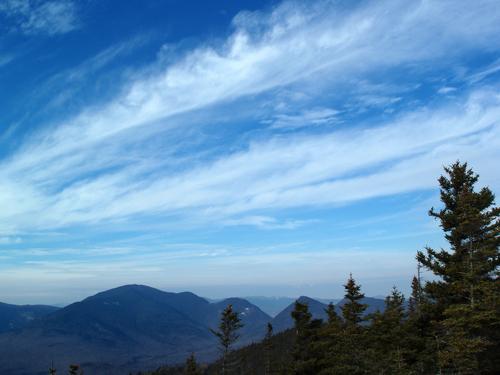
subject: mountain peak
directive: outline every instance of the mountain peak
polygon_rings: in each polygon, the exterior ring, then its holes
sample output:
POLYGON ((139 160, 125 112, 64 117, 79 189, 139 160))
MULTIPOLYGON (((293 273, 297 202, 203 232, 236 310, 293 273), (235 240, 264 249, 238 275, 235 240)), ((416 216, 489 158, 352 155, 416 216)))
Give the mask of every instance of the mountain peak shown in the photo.
POLYGON ((314 299, 307 296, 300 296, 297 300, 298 302, 307 304, 314 303, 320 303, 320 302, 314 299))

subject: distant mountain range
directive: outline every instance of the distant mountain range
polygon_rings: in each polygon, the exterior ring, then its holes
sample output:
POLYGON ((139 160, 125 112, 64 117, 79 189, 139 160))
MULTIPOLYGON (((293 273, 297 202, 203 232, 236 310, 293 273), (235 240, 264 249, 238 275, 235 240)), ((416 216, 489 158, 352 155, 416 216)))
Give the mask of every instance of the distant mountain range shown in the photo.
MULTIPOLYGON (((275 297, 253 296, 248 297, 242 297, 251 303, 257 306, 269 315, 274 317, 284 310, 287 307, 295 302, 296 298, 288 297, 275 297)), ((313 298, 317 301, 327 305, 327 304, 331 302, 335 304, 341 300, 337 299, 313 298)))
POLYGON ((21 306, 2 303, 0 301, 0 333, 11 331, 23 328, 33 321, 59 309, 53 306, 39 305, 21 305, 21 306))
POLYGON ((262 310, 272 317, 274 317, 278 314, 284 309, 291 304, 294 303, 295 299, 290 297, 273 297, 253 296, 248 297, 242 297, 251 303, 257 306, 262 310))
MULTIPOLYGON (((295 307, 295 302, 291 304, 278 314, 275 317, 272 322, 275 333, 281 332, 291 327, 293 327, 294 323, 291 314, 295 307)), ((314 319, 321 319, 326 320, 327 316, 325 310, 327 307, 327 305, 305 296, 300 296, 297 300, 302 303, 307 304, 312 315, 314 319)))
MULTIPOLYGON (((208 329, 217 327, 221 311, 230 303, 239 314, 244 324, 239 345, 244 345, 260 340, 264 335, 267 323, 271 321, 277 333, 294 326, 290 314, 293 309, 294 300, 273 318, 253 303, 241 298, 231 298, 212 303, 192 293, 170 293, 139 285, 127 285, 100 293, 62 308, 47 306, 20 306, 0 304, 0 374, 23 375, 45 374, 52 360, 57 368, 66 370, 70 363, 79 363, 88 374, 120 374, 182 362, 188 354, 194 352, 200 361, 211 361, 218 356, 216 341, 208 329)), ((307 297, 300 297, 300 301, 308 304, 314 318, 326 319, 325 304, 307 297)), ((383 300, 365 298, 371 310, 383 307, 383 300)))

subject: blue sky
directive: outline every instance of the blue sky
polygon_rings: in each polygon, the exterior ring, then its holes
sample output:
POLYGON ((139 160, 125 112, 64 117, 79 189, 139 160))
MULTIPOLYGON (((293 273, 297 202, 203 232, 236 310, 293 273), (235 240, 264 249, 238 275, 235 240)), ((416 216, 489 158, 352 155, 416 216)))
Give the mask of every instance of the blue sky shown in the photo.
POLYGON ((3 0, 0 7, 0 300, 16 303, 65 303, 104 289, 128 283, 146 284, 171 291, 190 290, 212 298, 235 295, 341 296, 343 282, 352 271, 368 295, 384 295, 394 284, 406 292, 415 269, 414 253, 425 246, 445 246, 437 223, 426 216, 428 208, 439 205, 436 180, 445 164, 464 159, 481 175, 481 183, 499 192, 500 122, 500 8, 496 0, 460 1, 191 1, 3 0))

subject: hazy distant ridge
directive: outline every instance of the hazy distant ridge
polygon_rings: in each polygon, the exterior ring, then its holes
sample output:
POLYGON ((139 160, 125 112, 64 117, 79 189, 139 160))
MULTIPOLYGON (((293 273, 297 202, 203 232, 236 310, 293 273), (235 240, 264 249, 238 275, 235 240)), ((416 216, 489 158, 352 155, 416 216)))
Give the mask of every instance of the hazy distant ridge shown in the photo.
MULTIPOLYGON (((244 298, 231 298, 212 303, 190 292, 171 293, 140 285, 127 285, 102 292, 60 309, 53 307, 30 307, 38 314, 36 318, 15 327, 23 329, 12 330, 8 328, 0 336, 0 347, 4 348, 0 362, 0 373, 8 373, 12 375, 45 374, 45 369, 54 360, 59 368, 66 368, 70 363, 78 362, 90 373, 105 370, 110 374, 122 374, 127 371, 143 370, 165 364, 180 363, 190 352, 195 352, 200 360, 209 361, 215 359, 218 353, 216 343, 209 329, 217 326, 221 311, 230 303, 239 312, 244 325, 239 346, 260 340, 263 336, 268 322, 272 322, 277 332, 294 326, 290 314, 294 301, 273 318, 244 298)), ((325 318, 324 309, 327 305, 307 297, 300 297, 300 301, 307 303, 315 318, 325 318)), ((16 311, 25 311, 27 307, 0 304, 0 314, 6 310, 5 305, 16 311)))

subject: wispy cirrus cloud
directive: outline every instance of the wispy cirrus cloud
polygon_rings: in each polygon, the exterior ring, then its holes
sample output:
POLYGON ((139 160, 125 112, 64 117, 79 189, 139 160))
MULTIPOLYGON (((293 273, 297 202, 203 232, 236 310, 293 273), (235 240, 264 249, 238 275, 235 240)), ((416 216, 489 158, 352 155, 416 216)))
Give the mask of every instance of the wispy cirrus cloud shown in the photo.
MULTIPOLYGON (((183 124, 191 123, 191 115, 205 109, 230 113, 232 104, 249 98, 258 103, 270 94, 296 85, 311 87, 313 93, 335 91, 341 83, 367 80, 370 76, 396 67, 415 74, 426 65, 440 67, 475 49, 493 50, 499 47, 500 16, 494 1, 483 1, 480 8, 468 2, 406 2, 372 2, 348 9, 338 8, 337 3, 322 1, 309 6, 295 2, 285 3, 268 14, 241 13, 234 21, 232 35, 219 45, 202 45, 165 66, 160 63, 134 75, 114 99, 88 108, 65 121, 48 126, 29 138, 0 164, 0 223, 13 231, 25 228, 43 229, 128 219, 144 215, 171 215, 201 219, 210 214, 229 223, 237 217, 271 217, 253 213, 262 210, 338 204, 432 187, 441 164, 462 157, 483 165, 487 155, 496 155, 497 146, 490 138, 498 135, 499 100, 494 91, 476 89, 462 95, 457 103, 418 108, 366 127, 361 123, 320 134, 276 134, 270 126, 264 138, 241 140, 237 150, 215 149, 207 159, 205 150, 193 149, 187 159, 183 151, 193 140, 181 136, 183 124)), ((275 118, 274 127, 297 127, 332 121, 338 113, 320 103, 317 96, 312 106, 299 109, 296 114, 270 112, 268 118, 275 118)), ((366 93, 351 93, 347 99, 354 103, 370 100, 370 106, 389 105, 400 99, 381 90, 367 98, 366 93)), ((197 142, 203 146, 204 138, 194 130, 197 142)), ((205 118, 197 126, 208 126, 212 118, 205 118)))
POLYGON ((296 114, 276 114, 273 119, 264 121, 264 123, 270 124, 271 128, 278 129, 296 129, 306 127, 324 125, 334 122, 339 111, 331 108, 324 108, 320 107, 316 108, 308 109, 296 114))
MULTIPOLYGON (((11 205, 23 187, 15 184, 2 194, 5 219, 9 217, 13 225, 18 214, 19 225, 28 223, 37 227, 53 227, 118 219, 136 215, 164 213, 201 216, 205 215, 211 220, 258 210, 336 204, 381 196, 432 188, 442 165, 459 158, 469 160, 475 165, 489 170, 487 163, 497 155, 500 107, 500 98, 489 92, 477 92, 460 103, 431 111, 427 110, 408 114, 401 118, 369 129, 348 129, 318 136, 305 137, 294 135, 251 144, 247 150, 222 156, 213 162, 199 165, 166 176, 155 173, 144 180, 139 180, 133 170, 125 169, 103 174, 71 184, 60 191, 48 194, 31 183, 24 187, 33 187, 33 191, 26 191, 24 205, 11 205)), ((271 224, 268 219, 253 224, 271 224)))
POLYGON ((1 67, 8 64, 13 60, 14 60, 14 56, 10 55, 0 55, 0 67, 1 67))
MULTIPOLYGON (((459 7, 446 2, 433 5, 423 2, 400 4, 389 2, 376 3, 344 14, 328 1, 307 9, 296 3, 285 3, 258 22, 246 16, 237 17, 234 32, 223 45, 198 47, 179 61, 165 67, 159 67, 157 73, 136 76, 124 91, 114 100, 95 109, 88 109, 44 135, 44 141, 40 149, 32 148, 32 153, 37 152, 45 161, 84 146, 89 146, 127 130, 179 114, 285 86, 294 82, 306 80, 317 72, 329 75, 329 85, 334 85, 336 80, 397 65, 412 64, 421 61, 439 62, 439 57, 445 55, 452 59, 446 46, 460 42, 461 48, 452 50, 455 55, 474 47, 495 48, 498 16, 494 1, 485 1, 479 15, 477 8, 463 1, 459 7)), ((29 163, 29 155, 18 155, 19 163, 29 163)))
MULTIPOLYGON (((102 102, 105 97, 109 97, 102 86, 106 86, 107 80, 113 81, 120 77, 120 73, 115 71, 111 68, 121 60, 127 57, 147 43, 149 37, 146 33, 115 44, 104 49, 95 55, 88 58, 76 66, 60 71, 46 79, 33 95, 33 99, 42 100, 45 104, 43 110, 52 112, 57 110, 71 102, 77 96, 82 94, 84 88, 92 85, 97 78, 100 83, 99 98, 91 97, 87 100, 94 102, 102 102), (99 74, 103 71, 106 71, 105 79, 99 74), (51 99, 47 103, 47 98, 51 99)), ((119 87, 110 86, 110 91, 118 91, 119 87)))
POLYGON ((51 35, 64 34, 77 28, 79 24, 76 14, 76 6, 74 2, 70 0, 56 0, 50 1, 28 0, 5 0, 0 3, 0 11, 11 23, 11 29, 28 35, 41 34, 51 35))
POLYGON ((309 224, 317 220, 289 220, 281 221, 273 217, 268 216, 256 215, 252 216, 246 216, 235 218, 229 219, 221 222, 222 225, 233 226, 253 226, 262 229, 295 229, 301 226, 309 224))
POLYGON ((474 73, 467 77, 468 82, 473 84, 479 82, 487 77, 491 75, 498 74, 500 71, 500 59, 498 59, 491 64, 485 68, 478 72, 474 73))

